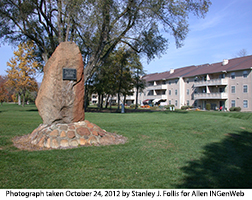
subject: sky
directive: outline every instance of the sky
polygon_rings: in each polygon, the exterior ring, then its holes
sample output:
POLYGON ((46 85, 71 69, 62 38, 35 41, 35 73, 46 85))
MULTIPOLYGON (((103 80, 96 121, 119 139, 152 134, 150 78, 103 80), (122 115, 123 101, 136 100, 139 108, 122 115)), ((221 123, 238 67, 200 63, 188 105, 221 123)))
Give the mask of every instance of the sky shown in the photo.
MULTIPOLYGON (((143 58, 142 64, 146 73, 152 73, 168 71, 174 69, 194 65, 199 65, 208 63, 210 64, 218 62, 222 62, 223 59, 230 59, 236 57, 238 53, 243 49, 245 49, 248 55, 252 55, 252 0, 211 0, 212 4, 205 18, 199 18, 192 15, 189 20, 189 32, 182 47, 177 49, 173 37, 169 35, 169 46, 167 52, 160 58, 156 58, 148 64, 143 58)), ((14 47, 10 46, 0 45, 0 75, 6 75, 7 63, 13 56, 14 47)), ((43 75, 41 74, 36 78, 40 82, 42 79, 43 75)))

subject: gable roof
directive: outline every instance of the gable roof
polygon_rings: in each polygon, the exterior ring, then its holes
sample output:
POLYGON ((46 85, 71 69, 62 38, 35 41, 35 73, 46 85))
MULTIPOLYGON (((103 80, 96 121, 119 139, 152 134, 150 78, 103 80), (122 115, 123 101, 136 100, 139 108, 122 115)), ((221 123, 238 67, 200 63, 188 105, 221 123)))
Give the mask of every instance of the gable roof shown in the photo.
POLYGON ((203 75, 216 73, 227 72, 235 71, 239 70, 252 69, 252 55, 249 56, 241 57, 228 60, 228 63, 225 65, 223 65, 223 62, 220 62, 211 64, 207 64, 195 66, 191 66, 174 69, 174 73, 169 73, 172 71, 168 71, 160 73, 149 74, 143 77, 147 82, 151 81, 164 80, 177 78, 182 77, 191 77, 199 75, 203 75))

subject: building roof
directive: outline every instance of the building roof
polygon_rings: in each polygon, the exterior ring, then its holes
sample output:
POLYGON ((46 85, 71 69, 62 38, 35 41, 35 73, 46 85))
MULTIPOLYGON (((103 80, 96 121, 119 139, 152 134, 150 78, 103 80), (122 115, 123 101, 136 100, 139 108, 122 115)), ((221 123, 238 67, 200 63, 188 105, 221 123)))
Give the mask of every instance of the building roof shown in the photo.
POLYGON ((177 78, 182 77, 194 77, 192 76, 211 74, 215 73, 228 72, 247 69, 251 69, 252 67, 252 55, 249 56, 241 57, 228 60, 223 60, 223 62, 220 62, 211 64, 207 64, 195 66, 191 66, 179 68, 172 70, 160 73, 157 73, 149 74, 143 77, 147 82, 160 80, 164 80, 177 78), (222 63, 226 62, 226 64, 222 63))

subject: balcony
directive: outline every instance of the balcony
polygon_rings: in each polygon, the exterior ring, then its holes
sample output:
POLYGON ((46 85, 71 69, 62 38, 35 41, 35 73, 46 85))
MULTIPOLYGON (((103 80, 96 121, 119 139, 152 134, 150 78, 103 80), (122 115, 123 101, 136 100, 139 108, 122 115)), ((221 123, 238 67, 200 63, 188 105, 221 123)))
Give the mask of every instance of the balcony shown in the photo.
POLYGON ((149 95, 148 94, 147 99, 167 99, 167 95, 149 95))
POLYGON ((151 85, 153 86, 149 86, 148 85, 147 90, 166 90, 167 89, 167 85, 151 85))
POLYGON ((198 87, 209 86, 214 86, 219 85, 217 86, 224 85, 228 85, 228 79, 210 79, 212 80, 203 81, 199 81, 194 83, 194 87, 198 87))
POLYGON ((134 96, 126 96, 126 100, 135 100, 137 98, 134 96))
POLYGON ((204 99, 228 99, 228 93, 221 92, 223 93, 200 93, 194 94, 194 98, 195 100, 204 99))

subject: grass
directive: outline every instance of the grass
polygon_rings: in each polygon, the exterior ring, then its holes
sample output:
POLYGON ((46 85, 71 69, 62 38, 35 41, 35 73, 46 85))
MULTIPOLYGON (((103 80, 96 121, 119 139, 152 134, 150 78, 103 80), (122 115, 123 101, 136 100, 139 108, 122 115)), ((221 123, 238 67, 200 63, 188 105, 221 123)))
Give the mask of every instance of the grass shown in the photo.
POLYGON ((22 151, 14 147, 11 141, 13 137, 31 133, 42 121, 34 105, 30 105, 23 108, 16 105, 3 104, 0 109, 0 188, 100 188, 149 188, 153 189, 158 188, 251 188, 252 184, 252 129, 251 125, 252 113, 195 112, 197 111, 130 113, 86 113, 86 119, 96 124, 109 132, 115 132, 128 138, 128 143, 121 145, 80 147, 75 149, 40 151, 22 151))

